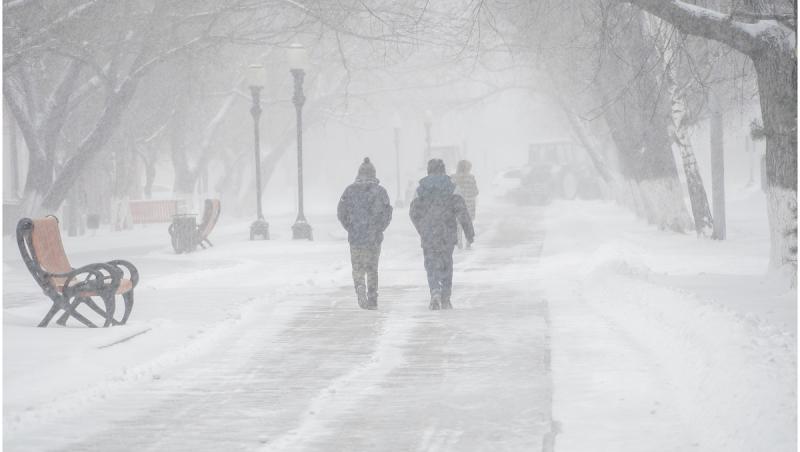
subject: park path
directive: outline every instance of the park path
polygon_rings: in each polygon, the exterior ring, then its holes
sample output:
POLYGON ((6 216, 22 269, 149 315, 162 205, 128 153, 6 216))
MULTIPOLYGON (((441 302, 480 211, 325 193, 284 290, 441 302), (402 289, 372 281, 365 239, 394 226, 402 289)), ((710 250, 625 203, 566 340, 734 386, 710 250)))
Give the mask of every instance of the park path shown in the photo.
POLYGON ((534 271, 543 240, 538 209, 521 213, 502 206, 483 212, 475 249, 457 253, 453 311, 428 312, 419 245, 404 211, 397 211, 392 237, 387 239, 381 260, 382 282, 378 312, 358 310, 347 279, 334 288, 307 287, 287 292, 282 298, 250 308, 235 333, 223 337, 207 352, 167 370, 149 380, 125 386, 77 414, 58 421, 58 435, 47 435, 48 425, 43 424, 40 431, 6 442, 7 450, 16 450, 15 441, 38 450, 103 451, 367 450, 400 451, 541 450, 551 426, 552 381, 550 375, 546 304, 538 293, 534 271))

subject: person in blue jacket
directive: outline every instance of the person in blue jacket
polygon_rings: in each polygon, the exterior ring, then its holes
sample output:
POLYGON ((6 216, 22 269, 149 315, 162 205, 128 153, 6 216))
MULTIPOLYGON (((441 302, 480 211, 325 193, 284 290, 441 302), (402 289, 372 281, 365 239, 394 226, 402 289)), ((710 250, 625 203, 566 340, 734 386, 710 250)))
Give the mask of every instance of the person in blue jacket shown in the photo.
POLYGON ((423 249, 424 261, 431 297, 429 308, 433 310, 444 309, 452 309, 451 298, 454 248, 457 242, 457 224, 461 224, 469 246, 474 240, 474 231, 472 222, 463 197, 455 193, 456 186, 447 175, 444 162, 439 159, 433 159, 428 162, 428 176, 420 180, 415 197, 410 206, 409 213, 412 221, 421 238, 421 245, 423 249))

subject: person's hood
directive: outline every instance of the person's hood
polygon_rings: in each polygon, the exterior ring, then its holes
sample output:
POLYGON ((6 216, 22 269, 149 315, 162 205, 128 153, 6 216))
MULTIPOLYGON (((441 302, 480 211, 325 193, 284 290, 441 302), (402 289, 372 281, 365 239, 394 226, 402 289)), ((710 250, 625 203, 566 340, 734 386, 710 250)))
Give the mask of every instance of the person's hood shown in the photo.
POLYGON ((443 194, 448 195, 453 193, 455 189, 455 185, 451 180, 449 176, 445 175, 433 174, 435 175, 429 175, 423 178, 419 182, 419 186, 417 190, 418 196, 423 197, 430 195, 443 194))
POLYGON ((379 179, 375 178, 376 177, 362 176, 358 176, 355 180, 356 185, 357 184, 367 184, 371 183, 378 184, 380 183, 379 179))

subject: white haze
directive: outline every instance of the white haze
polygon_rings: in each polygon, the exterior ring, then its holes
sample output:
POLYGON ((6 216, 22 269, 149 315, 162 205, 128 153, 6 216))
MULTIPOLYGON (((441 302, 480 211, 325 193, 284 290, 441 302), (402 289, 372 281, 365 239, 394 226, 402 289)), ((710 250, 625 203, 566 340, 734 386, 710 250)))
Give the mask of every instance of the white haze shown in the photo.
MULTIPOLYGON (((796 75, 796 7, 785 0, 738 2, 498 0, 166 0, 160 1, 4 0, 3 215, 3 450, 194 451, 666 451, 783 452, 797 449, 797 373, 796 204, 796 160, 796 111, 777 101, 797 96, 784 81, 759 84, 755 54, 796 75), (57 215, 66 255, 73 267, 125 258, 140 270, 131 317, 125 325, 89 329, 73 318, 37 329, 56 287, 39 288, 19 252, 17 221, 57 215), (409 217, 409 204, 427 170, 426 121, 433 149, 457 148, 452 160, 469 160, 479 189, 473 246, 454 250, 453 310, 429 310, 431 300, 420 237, 409 217), (337 204, 366 156, 371 160, 395 210, 380 250, 378 310, 358 308, 347 232, 337 218, 337 204), (135 225, 130 202, 176 201, 199 222, 206 198, 220 199, 222 214, 208 237, 213 245, 179 253, 167 230, 174 216, 135 225), (304 204, 314 240, 292 240, 292 226, 298 213, 298 158, 293 83, 285 52, 295 42, 308 49, 302 135, 304 204), (264 219, 269 223, 270 241, 248 236, 257 211, 252 95, 246 74, 250 65, 262 65, 259 131, 264 219), (723 136, 725 204, 715 200, 712 134, 723 136), (528 151, 548 143, 567 143, 577 156, 565 163, 545 151, 533 162, 528 151), (730 33, 710 39, 690 24, 718 18, 730 33), (722 42, 729 36, 762 44, 750 55, 722 42), (145 195, 146 161, 156 161, 151 197, 145 195), (658 19, 659 7, 676 7, 682 19, 658 19), (121 107, 120 117, 104 121, 109 105, 121 107), (134 80, 137 84, 128 99, 118 90, 134 80), (712 231, 714 224, 728 227, 723 240, 712 231), (721 130, 712 121, 716 107, 722 116, 721 130), (71 173, 63 168, 85 156, 71 173)), ((102 325, 104 319, 82 304, 77 310, 102 325)))

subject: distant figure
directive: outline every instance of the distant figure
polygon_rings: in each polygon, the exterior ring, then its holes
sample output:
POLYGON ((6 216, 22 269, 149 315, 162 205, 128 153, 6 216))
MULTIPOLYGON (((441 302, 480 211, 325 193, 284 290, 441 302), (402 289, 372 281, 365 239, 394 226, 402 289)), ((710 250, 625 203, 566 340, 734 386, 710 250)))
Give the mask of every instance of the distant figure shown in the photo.
MULTIPOLYGON (((461 195, 464 199, 468 211, 471 219, 474 222, 476 215, 476 199, 479 193, 475 178, 471 173, 472 164, 466 160, 460 160, 457 165, 457 172, 450 177, 456 186, 456 193, 461 195)), ((462 248, 462 240, 463 231, 459 225, 457 233, 459 248, 462 248)), ((467 249, 471 248, 468 242, 467 249)))
POLYGON ((414 198, 415 194, 415 187, 413 181, 409 180, 406 187, 405 192, 405 200, 406 204, 410 203, 414 198))
POLYGON ((473 225, 462 196, 454 193, 455 185, 446 174, 444 162, 439 159, 433 159, 428 162, 428 176, 420 180, 415 199, 411 203, 409 213, 412 221, 421 238, 425 266, 431 297, 429 308, 433 310, 452 309, 451 298, 453 263, 453 251, 457 241, 456 231, 457 223, 461 224, 465 232, 467 243, 471 244, 474 239, 473 225))
POLYGON ((367 157, 359 167, 356 181, 346 188, 339 202, 337 212, 339 221, 347 231, 351 254, 352 274, 359 307, 372 310, 377 309, 378 287, 378 266, 384 230, 388 227, 392 217, 392 208, 386 190, 379 185, 379 181, 376 177, 376 169, 367 157))

